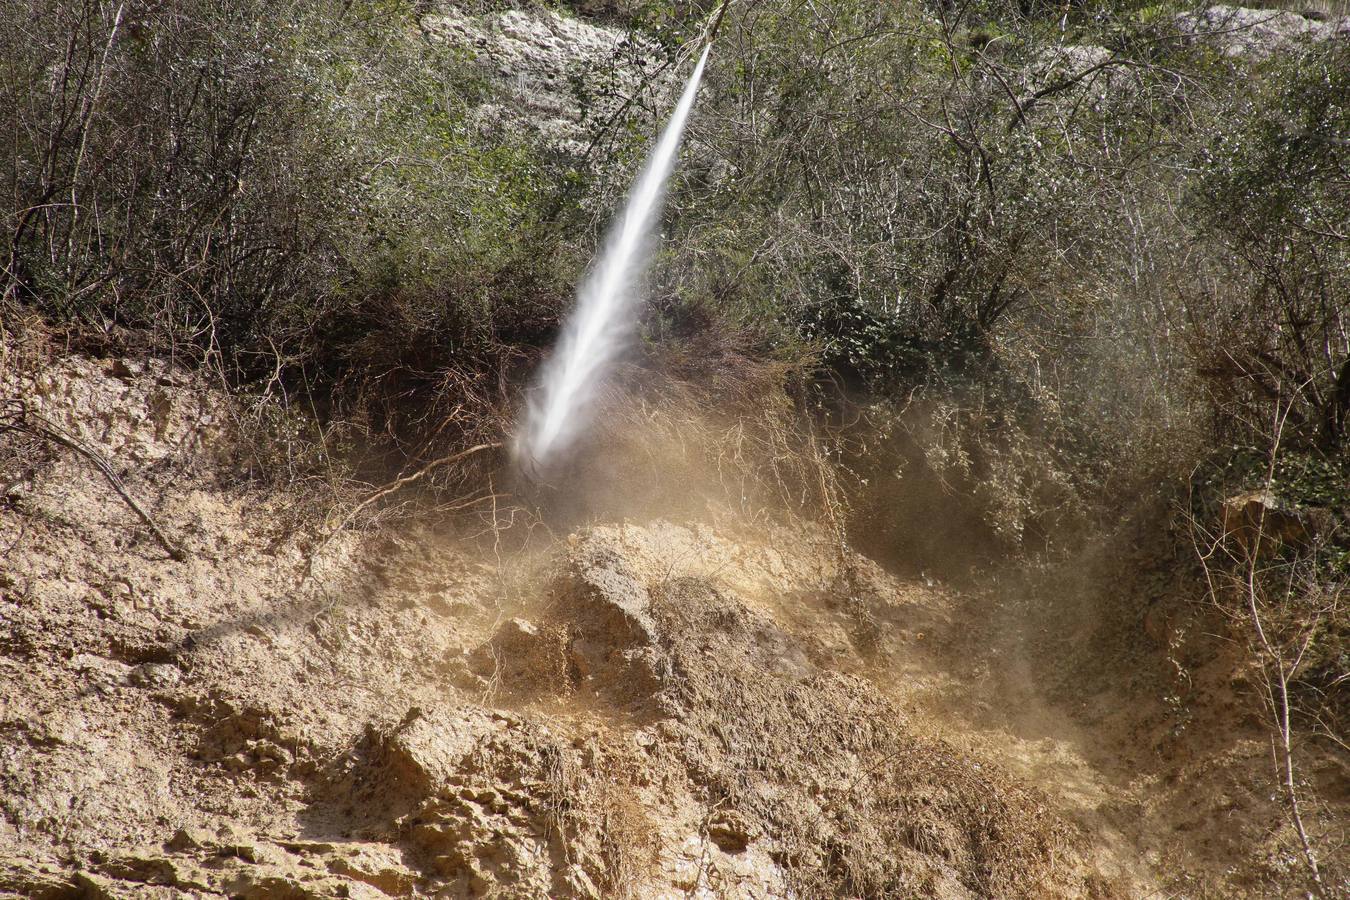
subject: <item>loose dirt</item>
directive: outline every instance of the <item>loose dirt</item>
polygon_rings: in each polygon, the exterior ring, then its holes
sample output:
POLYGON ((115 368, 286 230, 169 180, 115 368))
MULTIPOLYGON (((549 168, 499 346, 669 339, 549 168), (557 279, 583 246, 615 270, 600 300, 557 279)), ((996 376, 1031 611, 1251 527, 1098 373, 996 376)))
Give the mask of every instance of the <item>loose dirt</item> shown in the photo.
MULTIPOLYGON (((894 577, 815 526, 653 520, 591 525, 525 553, 502 554, 423 524, 318 543, 278 492, 236 486, 229 428, 214 418, 225 400, 167 365, 64 356, 0 374, 0 387, 115 460, 127 485, 188 554, 174 562, 85 460, 54 448, 10 441, 0 486, 0 895, 26 897, 825 897, 1276 896, 1297 864, 1271 780, 1264 734, 1242 699, 1237 656, 1198 650, 1168 585, 1151 604, 1131 600, 1108 559, 1084 561, 1077 575, 963 589, 894 577)), ((1308 777, 1344 798, 1345 760, 1313 758, 1308 777)), ((1345 821, 1332 807, 1318 821, 1345 821)))

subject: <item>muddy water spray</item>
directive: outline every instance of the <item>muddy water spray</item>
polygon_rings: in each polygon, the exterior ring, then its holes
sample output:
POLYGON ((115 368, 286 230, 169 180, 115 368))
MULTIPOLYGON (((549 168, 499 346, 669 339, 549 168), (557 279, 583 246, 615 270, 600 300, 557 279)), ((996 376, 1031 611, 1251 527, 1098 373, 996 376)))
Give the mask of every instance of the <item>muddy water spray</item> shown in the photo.
POLYGON ((577 305, 564 327, 555 350, 541 370, 538 388, 527 409, 523 428, 518 438, 517 451, 524 464, 533 470, 543 468, 572 442, 585 427, 598 386, 628 342, 633 330, 639 293, 639 281, 650 256, 652 227, 661 209, 666 186, 700 82, 711 44, 707 45, 685 87, 678 104, 646 166, 631 189, 625 207, 612 225, 602 250, 578 291, 577 305))

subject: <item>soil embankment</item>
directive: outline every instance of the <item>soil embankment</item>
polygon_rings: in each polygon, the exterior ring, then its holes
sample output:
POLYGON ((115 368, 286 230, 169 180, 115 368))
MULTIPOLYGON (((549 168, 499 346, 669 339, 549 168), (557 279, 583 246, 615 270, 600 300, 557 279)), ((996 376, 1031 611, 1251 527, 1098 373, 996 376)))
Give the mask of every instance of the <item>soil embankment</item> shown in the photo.
POLYGON ((284 496, 229 487, 227 441, 212 391, 162 365, 66 356, 4 388, 107 457, 187 557, 174 561, 83 457, 34 444, 0 503, 0 895, 43 897, 719 896, 1146 897, 1162 887, 1268 896, 1277 861, 1246 858, 1279 812, 1259 789, 1258 733, 1170 734, 1167 704, 1146 702, 1166 676, 1100 668, 1140 664, 1150 645, 1140 622, 1118 622, 1117 657, 1087 651, 1104 622, 1083 591, 1021 599, 898 580, 813 528, 658 522, 591 526, 533 553, 507 558, 421 527, 375 537, 340 536, 315 557, 313 533, 289 520, 284 496))

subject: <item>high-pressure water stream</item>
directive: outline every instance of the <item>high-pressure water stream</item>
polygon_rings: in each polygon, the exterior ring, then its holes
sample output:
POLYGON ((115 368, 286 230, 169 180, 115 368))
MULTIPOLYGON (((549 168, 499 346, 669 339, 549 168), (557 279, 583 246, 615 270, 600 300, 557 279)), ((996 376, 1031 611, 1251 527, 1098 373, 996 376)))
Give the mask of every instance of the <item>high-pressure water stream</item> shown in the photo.
POLYGON ((523 463, 532 470, 541 471, 570 446, 588 423, 597 388, 630 340, 636 318, 641 277, 652 252, 652 229, 663 203, 667 181, 674 166, 685 125, 694 102, 711 45, 706 46, 685 87, 674 112, 642 172, 631 189, 624 208, 612 225, 602 250, 578 290, 577 305, 562 330, 557 346, 542 368, 537 389, 528 406, 516 449, 523 463))

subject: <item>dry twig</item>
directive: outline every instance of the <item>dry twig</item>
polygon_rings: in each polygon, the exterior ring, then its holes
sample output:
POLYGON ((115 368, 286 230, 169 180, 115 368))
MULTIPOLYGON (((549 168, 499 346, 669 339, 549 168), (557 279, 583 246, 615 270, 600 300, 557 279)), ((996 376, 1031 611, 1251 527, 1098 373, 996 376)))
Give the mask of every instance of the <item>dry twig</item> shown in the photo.
POLYGON ((363 509, 375 502, 426 476, 438 468, 458 462, 477 453, 502 447, 501 442, 486 442, 454 454, 434 460, 410 474, 402 476, 373 492, 349 511, 332 530, 330 537, 339 532, 363 509))
MULTIPOLYGON (((1260 562, 1264 542, 1272 539, 1266 528, 1266 509, 1262 505, 1255 524, 1255 540, 1233 559, 1240 569, 1227 575, 1235 594, 1241 597, 1254 645, 1261 655, 1261 670, 1266 704, 1271 716, 1272 733, 1271 740, 1272 758, 1292 826, 1298 839, 1313 891, 1319 897, 1330 896, 1319 866, 1318 855, 1306 827, 1295 772, 1293 701, 1291 690, 1317 631, 1317 622, 1304 626, 1302 635, 1289 646, 1287 641, 1271 634, 1264 611, 1270 602, 1262 583, 1260 562)), ((1277 460, 1282 448, 1283 433, 1293 402, 1286 406, 1276 408, 1264 485, 1265 494, 1271 494, 1274 489, 1277 460)), ((1206 536, 1208 548, 1202 549, 1197 539, 1196 550, 1207 582, 1210 598, 1218 603, 1220 590, 1211 561, 1226 536, 1206 536)), ((1204 529, 1192 519, 1192 537, 1204 529)), ((1285 591, 1292 592, 1292 583, 1285 591)))
POLYGON ((87 460, 101 473, 119 496, 141 520, 160 544, 175 561, 186 561, 187 555, 176 543, 172 541, 146 510, 132 496, 107 459, 102 454, 30 408, 24 400, 11 400, 6 403, 7 411, 0 415, 0 431, 20 431, 52 442, 73 451, 87 460))

